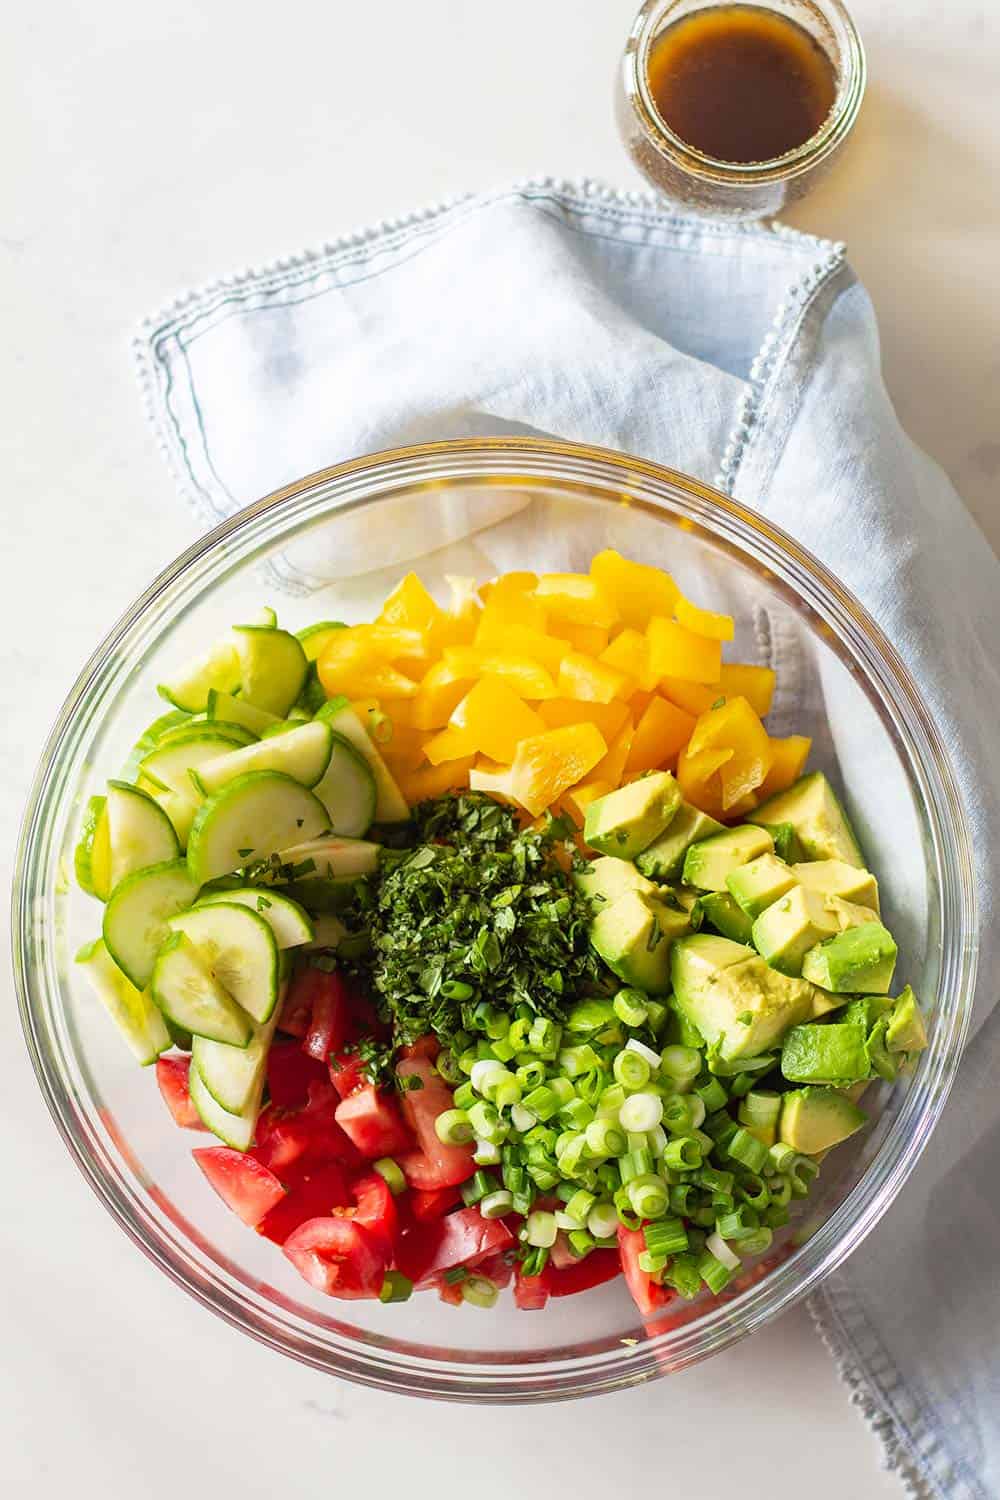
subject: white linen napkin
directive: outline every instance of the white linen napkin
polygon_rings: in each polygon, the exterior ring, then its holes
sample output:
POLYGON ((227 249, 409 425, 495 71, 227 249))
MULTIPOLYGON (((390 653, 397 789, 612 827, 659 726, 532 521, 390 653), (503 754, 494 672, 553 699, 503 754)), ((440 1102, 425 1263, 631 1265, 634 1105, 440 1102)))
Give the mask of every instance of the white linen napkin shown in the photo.
MULTIPOLYGON (((430 209, 256 272, 234 276, 182 300, 145 326, 136 346, 147 407, 179 485, 208 524, 301 475, 360 453, 422 440, 504 433, 552 435, 634 452, 716 483, 793 533, 860 597, 907 662, 952 753, 980 858, 981 976, 970 1047, 944 1117, 913 1176, 878 1229, 813 1299, 813 1311, 853 1390, 913 1494, 960 1500, 994 1500, 1000 1493, 1000 1271, 1000 1012, 996 1005, 1000 787, 994 758, 1000 729, 1000 567, 945 477, 903 434, 883 386, 873 309, 838 246, 782 228, 678 218, 650 196, 540 180, 430 209)), ((311 559, 308 569, 293 555, 282 560, 282 583, 301 592, 337 574, 336 559, 311 559)))

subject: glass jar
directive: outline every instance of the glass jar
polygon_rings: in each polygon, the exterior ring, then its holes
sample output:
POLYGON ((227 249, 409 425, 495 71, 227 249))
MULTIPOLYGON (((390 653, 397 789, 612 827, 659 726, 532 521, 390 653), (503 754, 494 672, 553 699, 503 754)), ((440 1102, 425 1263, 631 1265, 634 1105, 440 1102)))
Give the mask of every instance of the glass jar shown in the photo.
POLYGON ((724 7, 733 0, 645 0, 630 30, 616 86, 616 109, 620 133, 633 162, 652 185, 670 199, 693 211, 735 219, 752 219, 773 215, 811 189, 844 143, 858 115, 866 83, 866 64, 862 43, 853 22, 840 0, 754 0, 755 6, 798 24, 822 47, 833 65, 836 84, 835 100, 825 121, 811 138, 782 155, 767 161, 740 163, 714 158, 683 141, 660 115, 649 87, 648 63, 652 48, 668 27, 697 12, 724 7))

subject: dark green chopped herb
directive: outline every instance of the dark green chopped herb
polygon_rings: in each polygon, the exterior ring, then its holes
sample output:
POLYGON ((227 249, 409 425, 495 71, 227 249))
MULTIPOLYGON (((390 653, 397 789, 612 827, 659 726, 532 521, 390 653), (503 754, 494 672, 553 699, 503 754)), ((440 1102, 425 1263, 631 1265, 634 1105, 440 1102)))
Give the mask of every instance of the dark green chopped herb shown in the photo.
POLYGON ((258 912, 262 912, 268 909, 273 905, 272 901, 262 895, 258 895, 256 902, 256 909, 258 912))
POLYGON ((751 1011, 747 1010, 739 1014, 736 1019, 738 1023, 744 1026, 750 1026, 753 1022, 753 1015, 751 1011))
POLYGON ((721 696, 711 704, 710 708, 713 711, 718 709, 725 705, 726 701, 725 696, 721 696))
POLYGON ((237 851, 240 858, 248 858, 253 852, 252 846, 248 848, 242 848, 237 851))

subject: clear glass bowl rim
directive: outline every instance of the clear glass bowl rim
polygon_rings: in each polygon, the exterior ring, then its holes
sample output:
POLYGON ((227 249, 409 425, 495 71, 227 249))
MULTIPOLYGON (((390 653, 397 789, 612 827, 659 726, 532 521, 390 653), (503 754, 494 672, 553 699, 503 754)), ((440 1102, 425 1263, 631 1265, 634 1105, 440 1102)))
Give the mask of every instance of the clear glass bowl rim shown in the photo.
POLYGON ((68 1150, 113 1217, 152 1261, 212 1311, 258 1340, 320 1370, 388 1391, 463 1401, 529 1402, 556 1400, 617 1389, 680 1369, 728 1346, 803 1299, 854 1251, 888 1209, 925 1148, 954 1080, 969 1022, 975 981, 977 913, 969 830, 945 746, 905 665, 864 608, 812 554, 762 516, 688 475, 619 452, 578 444, 517 437, 468 439, 418 445, 371 454, 312 474, 259 500, 211 530, 167 567, 114 626, 80 673, 45 745, 27 805, 16 855, 12 908, 14 970, 23 1030, 41 1091, 68 1150), (168 619, 181 597, 196 598, 229 541, 275 543, 289 522, 377 503, 399 487, 490 477, 584 488, 589 498, 632 505, 668 524, 671 514, 723 541, 746 565, 781 581, 838 639, 879 692, 920 795, 929 828, 940 904, 941 980, 931 1044, 877 1155, 843 1201, 805 1244, 754 1286, 695 1321, 634 1345, 580 1355, 567 1348, 492 1364, 482 1355, 446 1360, 388 1340, 361 1344, 334 1320, 303 1319, 164 1227, 147 1195, 83 1112, 44 1035, 49 1007, 59 1003, 58 987, 31 964, 33 893, 54 874, 60 850, 52 848, 58 801, 86 724, 85 705, 128 663, 128 647, 146 626, 168 619))

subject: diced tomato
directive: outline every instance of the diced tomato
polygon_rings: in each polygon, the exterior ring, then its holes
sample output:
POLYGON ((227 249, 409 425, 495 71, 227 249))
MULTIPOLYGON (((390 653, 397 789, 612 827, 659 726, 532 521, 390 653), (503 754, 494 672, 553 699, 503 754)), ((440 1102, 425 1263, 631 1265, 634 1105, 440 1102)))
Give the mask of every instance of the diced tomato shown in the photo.
POLYGON ((557 1235, 549 1254, 549 1258, 546 1264, 561 1269, 578 1264, 578 1260, 571 1249, 565 1232, 560 1230, 557 1235))
POLYGON ((419 1152, 399 1161, 411 1187, 425 1191, 459 1184, 469 1178, 475 1170, 473 1145, 446 1145, 436 1136, 435 1121, 440 1114, 453 1107, 452 1091, 438 1073, 428 1058, 418 1056, 405 1059, 398 1065, 397 1072, 401 1078, 418 1077, 422 1086, 406 1090, 402 1096, 403 1114, 417 1138, 419 1152))
POLYGON ((438 1056, 441 1050, 441 1045, 434 1033, 429 1033, 402 1047, 399 1053, 400 1059, 409 1059, 417 1057, 424 1057, 433 1062, 438 1056))
POLYGON ((293 982, 293 988, 298 988, 310 996, 310 1023, 302 1044, 303 1051, 321 1063, 327 1063, 331 1053, 341 1051, 351 1035, 352 1020, 347 988, 341 975, 336 972, 329 972, 310 966, 302 971, 293 982))
POLYGON ((542 1278, 549 1294, 554 1297, 573 1295, 603 1284, 617 1277, 622 1269, 619 1255, 613 1250, 597 1249, 592 1251, 584 1258, 562 1267, 550 1260, 542 1272, 542 1278))
POLYGON ((319 1168, 309 1176, 305 1176, 266 1214, 257 1226, 259 1234, 282 1245, 300 1225, 314 1218, 332 1213, 335 1208, 349 1205, 351 1197, 343 1169, 334 1163, 319 1168))
POLYGON ((336 1095, 330 1083, 323 1081, 310 1083, 308 1087, 308 1103, 298 1110, 288 1111, 268 1106, 258 1119, 253 1156, 285 1181, 325 1162, 336 1161, 348 1167, 360 1166, 362 1159, 353 1143, 335 1121, 336 1095))
POLYGON ((329 1078, 340 1097, 344 1099, 367 1082, 363 1060, 355 1053, 344 1052, 331 1056, 329 1066, 329 1078))
POLYGON ((499 1288, 503 1288, 508 1285, 514 1274, 514 1266, 501 1251, 482 1259, 476 1264, 475 1273, 490 1280, 499 1288))
POLYGON ((655 1319, 674 1295, 671 1291, 655 1282, 649 1274, 640 1268, 638 1258, 645 1249, 645 1240, 642 1230, 631 1230, 620 1224, 617 1231, 621 1267, 634 1302, 644 1322, 655 1319))
POLYGON ((377 1173, 370 1173, 357 1178, 350 1188, 356 1205, 352 1215, 357 1222, 361 1223, 380 1239, 385 1249, 387 1263, 391 1260, 400 1227, 395 1202, 386 1181, 377 1173))
POLYGON ((550 1295, 544 1275, 525 1276, 519 1266, 515 1270, 514 1297, 516 1306, 521 1310, 540 1310, 544 1308, 550 1295))
POLYGON ((394 1098, 369 1083, 341 1101, 335 1111, 335 1118, 338 1125, 350 1138, 362 1156, 372 1159, 388 1156, 392 1157, 412 1151, 413 1143, 394 1098))
POLYGON ((267 1082, 271 1103, 280 1108, 296 1108, 307 1103, 310 1083, 326 1081, 328 1076, 326 1068, 312 1057, 307 1055, 298 1043, 277 1041, 272 1044, 267 1057, 267 1082))
POLYGON ((356 1299, 377 1296, 382 1285, 387 1267, 383 1244, 377 1234, 350 1217, 324 1216, 312 1219, 299 1226, 283 1245, 283 1252, 310 1285, 320 1291, 339 1298, 356 1299))
POLYGON ((179 1127, 200 1130, 206 1129, 191 1100, 188 1087, 190 1063, 190 1057, 160 1056, 155 1065, 157 1082, 162 1096, 175 1122, 179 1127))
POLYGON ((461 1194, 458 1187, 449 1186, 444 1188, 428 1190, 412 1189, 407 1196, 407 1204, 414 1221, 424 1221, 438 1219, 461 1201, 461 1194))
POLYGON ((434 1280, 432 1284, 436 1289, 440 1300, 451 1306, 461 1306, 464 1300, 459 1283, 448 1283, 443 1276, 434 1280))
POLYGON ((277 1029, 287 1034, 300 1038, 305 1038, 311 1019, 311 997, 307 991, 299 989, 293 983, 285 994, 277 1024, 277 1029))
POLYGON ((284 1198, 285 1190, 278 1178, 252 1157, 227 1147, 198 1148, 191 1153, 208 1181, 225 1203, 248 1225, 255 1227, 275 1205, 284 1198))
POLYGON ((401 1236, 396 1253, 396 1267, 412 1280, 415 1286, 429 1285, 436 1275, 460 1265, 473 1266, 483 1259, 507 1248, 515 1242, 510 1229, 499 1219, 485 1220, 476 1208, 469 1208, 446 1215, 440 1219, 418 1224, 401 1236))

